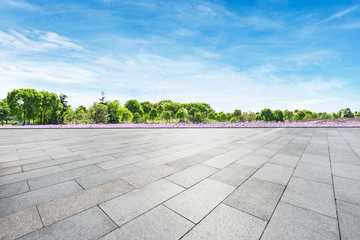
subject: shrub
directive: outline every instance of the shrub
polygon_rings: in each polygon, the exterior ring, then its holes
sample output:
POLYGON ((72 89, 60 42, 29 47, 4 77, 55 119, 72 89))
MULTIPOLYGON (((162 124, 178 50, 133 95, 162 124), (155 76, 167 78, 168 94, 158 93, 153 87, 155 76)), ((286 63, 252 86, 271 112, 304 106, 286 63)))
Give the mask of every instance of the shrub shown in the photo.
POLYGON ((122 112, 120 116, 120 117, 121 122, 131 122, 133 115, 130 110, 129 110, 126 108, 122 108, 122 112))
POLYGON ((132 122, 135 123, 139 123, 141 121, 141 117, 139 113, 137 112, 133 115, 132 122))
POLYGON ((207 118, 211 120, 215 120, 216 116, 214 112, 210 112, 209 114, 208 112, 207 118))
POLYGON ((162 118, 167 121, 169 121, 171 119, 172 113, 171 111, 164 111, 162 114, 162 118))
POLYGON ((149 119, 151 120, 155 120, 158 116, 157 110, 154 108, 152 108, 149 114, 149 119))
POLYGON ((176 113, 175 117, 179 119, 180 121, 184 121, 186 117, 186 112, 184 110, 180 110, 176 113))
POLYGON ((197 112, 196 114, 195 112, 194 118, 194 122, 203 122, 201 113, 197 112))

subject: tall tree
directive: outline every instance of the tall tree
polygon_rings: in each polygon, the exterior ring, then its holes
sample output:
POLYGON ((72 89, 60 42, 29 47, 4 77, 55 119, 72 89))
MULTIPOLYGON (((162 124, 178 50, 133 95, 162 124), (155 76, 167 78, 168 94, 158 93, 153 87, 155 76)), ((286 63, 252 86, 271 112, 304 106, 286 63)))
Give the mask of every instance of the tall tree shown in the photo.
POLYGON ((4 99, 0 101, 0 119, 2 126, 4 121, 5 121, 7 125, 7 121, 10 114, 10 109, 6 101, 6 99, 4 99))
POLYGON ((70 106, 67 101, 66 98, 67 100, 67 95, 66 95, 62 93, 61 93, 59 97, 60 101, 60 119, 61 123, 64 123, 64 117, 66 112, 70 107, 70 106))

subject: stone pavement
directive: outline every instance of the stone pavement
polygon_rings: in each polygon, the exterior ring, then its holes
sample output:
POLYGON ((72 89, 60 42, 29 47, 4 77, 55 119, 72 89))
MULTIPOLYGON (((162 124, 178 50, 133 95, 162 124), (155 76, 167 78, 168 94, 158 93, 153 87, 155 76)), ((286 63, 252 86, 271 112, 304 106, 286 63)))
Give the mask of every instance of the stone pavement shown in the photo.
POLYGON ((283 129, 251 129, 26 129, 0 130, 0 239, 179 239, 360 239, 360 128, 325 129, 305 128, 283 129))

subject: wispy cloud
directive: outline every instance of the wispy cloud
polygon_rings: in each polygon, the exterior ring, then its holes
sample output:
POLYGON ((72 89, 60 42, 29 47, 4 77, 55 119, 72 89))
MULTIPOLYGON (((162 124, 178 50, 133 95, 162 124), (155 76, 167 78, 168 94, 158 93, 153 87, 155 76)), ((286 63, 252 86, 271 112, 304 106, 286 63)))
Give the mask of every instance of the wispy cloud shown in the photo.
POLYGON ((41 8, 35 5, 29 3, 25 1, 6 0, 5 0, 2 0, 1 4, 4 4, 10 7, 21 9, 33 11, 37 11, 42 9, 41 8))
POLYGON ((47 51, 51 49, 55 49, 62 48, 75 50, 79 51, 82 50, 82 47, 72 42, 68 39, 57 34, 52 32, 48 32, 34 31, 29 32, 29 31, 21 33, 13 30, 7 32, 0 31, 0 46, 2 45, 5 49, 13 51, 13 50, 18 51, 33 51, 42 52, 47 51))
POLYGON ((329 17, 319 22, 320 23, 324 23, 332 20, 335 19, 343 17, 343 16, 348 14, 359 8, 359 6, 354 6, 349 8, 348 8, 329 17))

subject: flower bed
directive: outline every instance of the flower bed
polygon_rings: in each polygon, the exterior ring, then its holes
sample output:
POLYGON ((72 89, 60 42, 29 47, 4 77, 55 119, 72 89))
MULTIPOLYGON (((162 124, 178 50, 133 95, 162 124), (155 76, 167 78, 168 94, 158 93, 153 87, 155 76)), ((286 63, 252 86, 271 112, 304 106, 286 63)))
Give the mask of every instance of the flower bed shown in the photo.
POLYGON ((301 127, 299 128, 308 127, 317 127, 321 128, 332 127, 360 127, 360 121, 315 121, 295 122, 291 121, 279 122, 269 122, 258 121, 254 122, 241 122, 231 123, 225 122, 203 123, 164 123, 160 124, 142 123, 130 123, 108 124, 92 124, 70 125, 36 125, 14 126, 0 126, 0 128, 7 129, 15 129, 22 128, 26 129, 43 128, 60 128, 64 129, 81 128, 286 128, 301 127))

